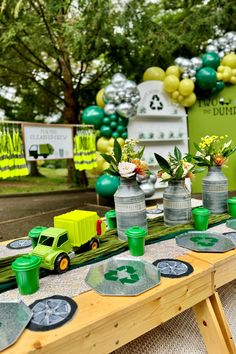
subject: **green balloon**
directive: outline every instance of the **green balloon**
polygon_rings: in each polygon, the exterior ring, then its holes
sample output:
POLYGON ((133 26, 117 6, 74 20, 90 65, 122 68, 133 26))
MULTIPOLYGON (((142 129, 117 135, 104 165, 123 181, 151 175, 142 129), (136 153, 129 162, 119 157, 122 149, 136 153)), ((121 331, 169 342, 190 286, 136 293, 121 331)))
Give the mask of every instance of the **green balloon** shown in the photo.
POLYGON ((214 69, 218 69, 217 68, 220 64, 220 58, 218 54, 214 52, 206 52, 202 57, 202 59, 204 67, 210 67, 214 69))
POLYGON ((111 130, 112 128, 113 130, 117 128, 117 122, 113 121, 110 123, 111 130))
POLYGON ((127 139, 128 135, 126 131, 122 133, 121 136, 123 139, 127 139))
POLYGON ((209 67, 204 67, 197 71, 196 78, 197 84, 200 89, 205 90, 212 89, 215 85, 217 80, 217 76, 216 72, 213 68, 209 67))
POLYGON ((105 125, 102 125, 100 129, 101 136, 102 136, 110 138, 112 134, 112 131, 110 127, 105 125))
POLYGON ((99 177, 96 182, 96 188, 95 186, 96 191, 100 196, 105 197, 112 197, 116 191, 120 183, 119 178, 116 176, 111 175, 107 174, 104 174, 99 177))
POLYGON ((120 137, 120 134, 116 131, 112 133, 112 137, 116 139, 116 138, 120 137))
POLYGON ((97 106, 88 106, 83 112, 82 116, 82 120, 84 124, 90 124, 94 125, 95 129, 98 129, 102 124, 102 123, 104 116, 104 111, 101 107, 97 106))
POLYGON ((121 134, 122 133, 126 130, 124 126, 122 125, 118 125, 117 128, 117 132, 121 134))
POLYGON ((106 116, 103 120, 103 124, 105 125, 109 125, 110 123, 110 119, 107 117, 106 116))
POLYGON ((224 89, 225 87, 225 83, 222 81, 217 81, 215 87, 217 92, 218 92, 224 89))
POLYGON ((111 121, 117 121, 118 119, 117 115, 114 113, 109 116, 109 117, 111 121))

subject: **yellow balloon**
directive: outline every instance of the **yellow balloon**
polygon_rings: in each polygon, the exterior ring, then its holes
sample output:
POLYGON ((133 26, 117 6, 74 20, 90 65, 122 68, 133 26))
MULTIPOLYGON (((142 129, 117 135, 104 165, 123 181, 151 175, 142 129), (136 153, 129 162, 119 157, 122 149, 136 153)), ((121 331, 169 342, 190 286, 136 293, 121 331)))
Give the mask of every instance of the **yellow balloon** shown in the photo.
POLYGON ((104 88, 103 88, 99 90, 96 96, 96 102, 99 107, 104 108, 105 104, 104 100, 103 99, 104 92, 104 88))
POLYGON ((222 77, 223 81, 228 82, 226 81, 230 81, 232 74, 232 70, 229 66, 225 66, 224 68, 224 72, 222 73, 222 77))
POLYGON ((178 79, 180 76, 180 68, 178 66, 172 65, 173 66, 169 66, 166 71, 166 76, 171 75, 175 75, 178 79))
POLYGON ((114 143, 114 139, 115 140, 113 137, 109 139, 108 142, 109 146, 113 147, 114 143))
POLYGON ((224 69, 224 67, 225 66, 221 65, 217 68, 217 72, 222 73, 223 73, 224 69))
POLYGON ((189 96, 194 90, 194 82, 190 79, 186 78, 186 79, 181 80, 179 86, 179 91, 181 95, 185 96, 189 96))
POLYGON ((119 137, 118 136, 117 140, 121 147, 123 147, 125 143, 125 140, 123 138, 119 137))
POLYGON ((221 81, 223 78, 223 73, 219 72, 217 72, 217 80, 221 81))
POLYGON ((231 82, 234 86, 236 83, 236 76, 232 76, 230 80, 230 84, 231 82))
POLYGON ((107 152, 108 146, 109 148, 109 140, 104 137, 102 137, 98 139, 97 144, 97 150, 101 152, 107 152))
POLYGON ((163 85, 164 83, 164 88, 166 92, 171 93, 177 90, 179 86, 179 79, 174 75, 168 75, 164 80, 163 85))
POLYGON ((183 106, 188 107, 192 106, 196 101, 196 96, 194 92, 192 92, 189 96, 185 97, 184 98, 181 103, 183 106))
POLYGON ((113 150, 113 147, 112 146, 108 146, 107 150, 105 151, 109 154, 111 154, 113 150))
POLYGON ((171 94, 171 95, 174 100, 178 99, 179 95, 179 91, 177 90, 175 91, 171 94))
POLYGON ((233 69, 236 69, 236 54, 232 53, 225 55, 222 60, 222 65, 228 66, 229 67, 233 69))
POLYGON ((232 75, 235 76, 236 76, 236 69, 233 69, 232 71, 232 75))
POLYGON ((179 95, 177 100, 179 101, 177 102, 182 102, 184 98, 184 96, 180 95, 179 95))
POLYGON ((143 81, 154 80, 156 80, 163 81, 165 77, 165 71, 159 67, 150 67, 144 72, 143 77, 143 81))

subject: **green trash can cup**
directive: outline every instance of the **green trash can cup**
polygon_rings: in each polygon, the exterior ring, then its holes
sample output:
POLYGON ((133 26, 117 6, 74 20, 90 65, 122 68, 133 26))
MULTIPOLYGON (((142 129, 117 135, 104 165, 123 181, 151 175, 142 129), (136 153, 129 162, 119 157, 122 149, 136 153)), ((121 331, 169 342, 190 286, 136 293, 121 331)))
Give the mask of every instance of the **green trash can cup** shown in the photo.
POLYGON ((107 223, 108 229, 111 230, 117 228, 116 218, 116 214, 115 210, 111 210, 107 212, 106 211, 105 215, 107 223))
POLYGON ((43 230, 47 229, 47 227, 41 226, 37 226, 35 227, 29 231, 28 236, 29 237, 30 237, 32 242, 32 246, 34 249, 37 245, 38 241, 40 235, 43 230))
POLYGON ((236 197, 233 197, 227 200, 228 207, 228 211, 230 215, 234 218, 236 218, 236 197))
POLYGON ((210 213, 209 209, 201 207, 200 207, 192 210, 192 213, 194 221, 194 226, 195 230, 202 231, 207 230, 208 228, 208 221, 210 213))
POLYGON ((131 255, 134 256, 141 256, 144 254, 145 250, 145 237, 147 234, 147 230, 138 226, 134 226, 125 230, 125 235, 127 236, 128 240, 128 245, 130 252, 131 255))
POLYGON ((33 255, 24 255, 22 256, 17 258, 12 264, 12 268, 15 273, 16 277, 16 280, 17 284, 20 294, 25 295, 29 295, 35 293, 39 288, 39 267, 41 262, 41 258, 38 257, 33 255))

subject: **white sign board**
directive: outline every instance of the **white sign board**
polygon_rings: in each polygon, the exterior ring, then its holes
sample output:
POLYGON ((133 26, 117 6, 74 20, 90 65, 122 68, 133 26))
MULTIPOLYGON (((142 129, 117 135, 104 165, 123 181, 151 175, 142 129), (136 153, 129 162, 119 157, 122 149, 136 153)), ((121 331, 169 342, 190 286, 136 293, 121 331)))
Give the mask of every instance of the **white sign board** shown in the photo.
POLYGON ((24 139, 25 152, 25 156, 27 161, 43 160, 48 159, 73 159, 73 131, 71 127, 56 126, 42 125, 23 125, 24 139))

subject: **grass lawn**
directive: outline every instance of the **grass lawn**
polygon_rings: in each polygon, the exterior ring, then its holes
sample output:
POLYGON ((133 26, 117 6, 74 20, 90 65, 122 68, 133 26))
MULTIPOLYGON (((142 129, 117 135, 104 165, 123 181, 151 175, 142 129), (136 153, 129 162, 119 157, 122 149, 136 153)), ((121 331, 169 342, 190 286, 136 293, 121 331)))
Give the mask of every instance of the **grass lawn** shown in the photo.
MULTIPOLYGON (((0 193, 3 194, 29 193, 32 192, 45 192, 65 190, 78 189, 78 186, 74 186, 67 184, 66 179, 67 173, 67 169, 63 168, 54 169, 42 167, 40 167, 39 170, 44 177, 27 177, 29 176, 12 178, 4 180, 0 180, 0 193)), ((92 176, 88 176, 89 180, 89 184, 88 188, 94 188, 96 178, 92 176)))

